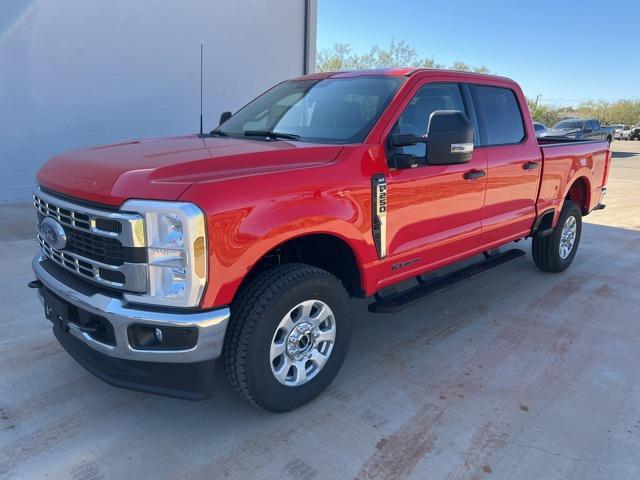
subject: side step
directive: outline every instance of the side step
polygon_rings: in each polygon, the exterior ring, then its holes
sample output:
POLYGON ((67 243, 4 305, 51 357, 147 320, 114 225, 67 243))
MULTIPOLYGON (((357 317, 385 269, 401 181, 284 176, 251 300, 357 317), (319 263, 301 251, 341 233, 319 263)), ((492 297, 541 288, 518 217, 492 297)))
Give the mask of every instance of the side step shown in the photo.
POLYGON ((407 290, 390 295, 384 298, 378 298, 378 300, 368 306, 369 310, 374 313, 393 313, 415 304, 424 299, 467 281, 512 261, 521 258, 526 255, 525 251, 518 249, 512 249, 490 257, 456 271, 435 278, 425 283, 416 286, 407 290))

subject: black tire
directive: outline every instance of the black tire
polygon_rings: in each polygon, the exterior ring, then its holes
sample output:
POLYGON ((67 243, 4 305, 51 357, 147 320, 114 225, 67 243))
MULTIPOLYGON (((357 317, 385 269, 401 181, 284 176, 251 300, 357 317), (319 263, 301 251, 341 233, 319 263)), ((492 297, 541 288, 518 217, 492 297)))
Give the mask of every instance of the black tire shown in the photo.
POLYGON ((533 236, 532 247, 532 254, 534 262, 538 268, 544 271, 551 272, 562 272, 570 265, 577 251, 580 242, 582 221, 582 212, 576 203, 571 200, 565 200, 559 219, 552 233, 544 237, 538 236, 533 236), (576 231, 575 238, 572 249, 566 258, 563 259, 560 254, 560 247, 562 230, 564 225, 571 216, 575 217, 576 225, 576 231))
POLYGON ((328 272, 303 264, 292 263, 275 266, 258 274, 238 295, 231 307, 232 314, 223 349, 224 367, 226 376, 233 387, 241 396, 260 408, 273 412, 286 412, 304 405, 322 393, 336 376, 345 360, 351 336, 351 307, 349 297, 341 282, 328 272), (311 299, 323 302, 332 310, 336 331, 334 344, 327 361, 314 377, 304 384, 292 387, 284 385, 277 380, 271 368, 270 347, 280 321, 298 304, 311 299))

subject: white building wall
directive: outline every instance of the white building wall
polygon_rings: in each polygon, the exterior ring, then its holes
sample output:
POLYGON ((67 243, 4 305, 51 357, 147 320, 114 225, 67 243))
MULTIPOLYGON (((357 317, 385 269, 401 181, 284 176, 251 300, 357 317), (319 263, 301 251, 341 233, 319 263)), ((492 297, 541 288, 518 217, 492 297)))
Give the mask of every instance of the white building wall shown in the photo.
MULTIPOLYGON (((265 89, 284 79, 302 74, 304 66, 305 0, 0 0, 0 201, 25 200, 29 198, 37 168, 52 155, 68 149, 135 138, 194 133, 199 128, 200 44, 204 44, 205 129, 213 129, 222 110, 236 110, 265 89)), ((309 7, 310 26, 308 30, 310 71, 315 57, 315 22, 316 0, 310 0, 309 7)))

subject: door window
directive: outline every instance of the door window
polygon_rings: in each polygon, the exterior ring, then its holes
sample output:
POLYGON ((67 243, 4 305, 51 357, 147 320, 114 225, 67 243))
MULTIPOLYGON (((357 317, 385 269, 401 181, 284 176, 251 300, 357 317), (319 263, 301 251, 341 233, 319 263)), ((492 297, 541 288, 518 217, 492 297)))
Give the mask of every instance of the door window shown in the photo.
POLYGON ((472 85, 471 87, 483 145, 487 146, 494 145, 515 144, 521 142, 525 136, 525 131, 521 113, 516 96, 511 89, 480 85, 472 85))
MULTIPOLYGON (((428 125, 431 114, 438 110, 458 110, 464 113, 465 109, 459 84, 453 83, 431 83, 420 88, 402 114, 392 129, 391 134, 414 134, 420 136, 427 134, 428 125)), ((426 154, 426 145, 422 143, 416 145, 392 149, 394 153, 410 154, 423 158, 426 154)))

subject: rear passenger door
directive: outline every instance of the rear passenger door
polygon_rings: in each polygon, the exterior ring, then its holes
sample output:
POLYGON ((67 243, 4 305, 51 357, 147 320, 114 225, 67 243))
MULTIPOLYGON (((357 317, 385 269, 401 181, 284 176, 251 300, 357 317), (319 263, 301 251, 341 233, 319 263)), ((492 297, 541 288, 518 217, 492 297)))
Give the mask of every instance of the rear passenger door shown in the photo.
POLYGON ((528 234, 536 216, 536 201, 542 164, 541 154, 535 135, 528 131, 530 123, 525 124, 520 105, 525 99, 511 88, 477 84, 469 86, 475 108, 480 136, 478 148, 485 153, 488 164, 487 186, 486 190, 482 222, 481 247, 488 249, 524 236, 528 234))

